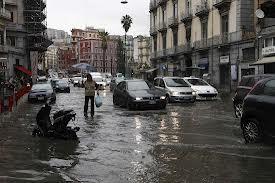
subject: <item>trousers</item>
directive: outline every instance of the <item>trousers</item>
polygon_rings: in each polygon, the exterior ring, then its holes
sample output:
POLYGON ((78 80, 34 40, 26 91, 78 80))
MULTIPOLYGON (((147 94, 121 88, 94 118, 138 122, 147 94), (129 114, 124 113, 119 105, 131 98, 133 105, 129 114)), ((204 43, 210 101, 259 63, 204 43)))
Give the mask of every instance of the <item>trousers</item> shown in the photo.
POLYGON ((88 105, 90 99, 91 101, 91 114, 93 117, 94 113, 94 96, 85 96, 84 112, 84 114, 87 114, 88 109, 88 105))

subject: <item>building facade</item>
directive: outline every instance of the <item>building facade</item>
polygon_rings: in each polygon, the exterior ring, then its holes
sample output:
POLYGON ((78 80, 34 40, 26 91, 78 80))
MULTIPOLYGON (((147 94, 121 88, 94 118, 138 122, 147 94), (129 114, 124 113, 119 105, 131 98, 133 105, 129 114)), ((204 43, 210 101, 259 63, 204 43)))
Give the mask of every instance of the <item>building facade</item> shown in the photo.
POLYGON ((257 71, 257 67, 249 65, 254 62, 256 57, 255 44, 256 37, 255 32, 255 1, 238 0, 151 0, 150 5, 151 22, 150 32, 152 44, 151 48, 152 52, 151 57, 151 61, 154 67, 158 69, 158 75, 191 76, 206 77, 212 84, 221 89, 228 91, 235 87, 242 75, 246 74, 252 69, 257 71))
POLYGON ((150 37, 140 36, 138 36, 134 38, 134 52, 133 56, 135 65, 134 72, 134 73, 140 75, 141 73, 139 72, 144 72, 145 70, 150 68, 151 64, 150 59, 150 54, 151 44, 150 37))
POLYGON ((257 4, 254 6, 256 6, 258 10, 256 20, 256 31, 258 40, 257 41, 257 46, 258 50, 257 55, 257 62, 253 63, 252 65, 259 67, 258 72, 260 74, 270 74, 270 73, 274 74, 275 72, 275 10, 275 1, 269 0, 259 0, 257 4))

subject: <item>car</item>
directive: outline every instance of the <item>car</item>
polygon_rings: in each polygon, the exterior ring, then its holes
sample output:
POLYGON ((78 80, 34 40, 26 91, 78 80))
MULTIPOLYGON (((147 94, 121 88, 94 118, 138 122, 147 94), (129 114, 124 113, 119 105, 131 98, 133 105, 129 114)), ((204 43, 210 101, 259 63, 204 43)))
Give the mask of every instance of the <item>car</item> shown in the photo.
POLYGON ((218 93, 217 89, 216 89, 204 80, 200 78, 192 77, 184 77, 184 79, 191 87, 196 93, 196 100, 212 100, 217 99, 218 93))
POLYGON ((52 101, 50 102, 55 102, 56 100, 56 94, 50 83, 42 83, 38 84, 34 84, 31 89, 31 90, 28 95, 28 100, 31 104, 33 102, 37 102, 39 101, 44 102, 48 100, 52 101))
POLYGON ((70 88, 69 83, 65 80, 58 80, 56 83, 55 87, 55 91, 58 92, 63 92, 70 93, 70 88))
POLYGON ((196 95, 194 91, 186 82, 185 80, 179 77, 158 77, 154 79, 154 86, 159 89, 163 91, 165 94, 167 102, 189 102, 194 103, 196 100, 196 95))
POLYGON ((266 137, 275 137, 275 125, 274 121, 275 103, 275 77, 270 77, 259 81, 251 90, 247 95, 244 100, 243 105, 243 113, 241 119, 241 127, 245 141, 248 143, 260 142, 266 137))
POLYGON ((160 90, 156 88, 150 83, 144 80, 124 80, 123 82, 122 80, 114 90, 113 95, 113 104, 119 106, 126 107, 130 110, 137 109, 142 109, 152 107, 156 108, 165 109, 166 107, 166 100, 165 93, 160 90))
POLYGON ((60 80, 58 78, 54 78, 50 80, 50 82, 54 90, 56 89, 56 83, 60 80))
POLYGON ((43 82, 47 82, 48 80, 46 76, 38 76, 37 78, 37 82, 41 82, 39 83, 43 82))
POLYGON ((120 82, 124 80, 124 78, 120 77, 116 77, 112 79, 110 83, 110 91, 113 91, 120 82))
POLYGON ((74 87, 80 87, 80 86, 82 83, 82 77, 75 77, 71 78, 71 79, 74 87))
POLYGON ((237 118, 241 118, 243 111, 242 107, 243 105, 243 101, 246 96, 257 82, 263 79, 271 77, 275 77, 275 75, 269 74, 264 74, 260 75, 253 75, 243 76, 236 89, 234 97, 232 98, 233 102, 234 111, 236 119, 237 118))
POLYGON ((104 90, 106 89, 107 83, 105 79, 101 76, 93 76, 93 80, 95 81, 99 88, 99 89, 104 90))

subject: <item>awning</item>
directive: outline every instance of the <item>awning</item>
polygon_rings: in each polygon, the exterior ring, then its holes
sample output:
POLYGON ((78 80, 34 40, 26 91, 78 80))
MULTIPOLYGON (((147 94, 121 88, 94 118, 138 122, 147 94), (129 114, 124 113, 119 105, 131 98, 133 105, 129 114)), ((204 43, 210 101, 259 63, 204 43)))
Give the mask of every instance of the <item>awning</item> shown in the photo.
POLYGON ((265 57, 261 59, 254 63, 250 64, 250 66, 261 65, 273 63, 275 63, 275 57, 265 57))
POLYGON ((157 68, 152 68, 154 69, 150 69, 146 71, 146 73, 150 73, 155 71, 159 69, 157 68))
POLYGON ((20 71, 30 76, 32 76, 32 72, 25 68, 26 67, 20 66, 16 66, 15 68, 20 71))

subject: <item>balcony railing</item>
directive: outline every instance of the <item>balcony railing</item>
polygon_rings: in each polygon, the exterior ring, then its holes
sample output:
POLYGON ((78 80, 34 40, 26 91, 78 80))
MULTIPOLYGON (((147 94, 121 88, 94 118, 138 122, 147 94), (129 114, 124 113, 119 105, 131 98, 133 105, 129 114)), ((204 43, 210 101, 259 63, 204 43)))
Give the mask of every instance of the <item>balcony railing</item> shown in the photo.
POLYGON ((203 3, 201 5, 197 5, 195 11, 195 15, 201 18, 206 17, 204 16, 208 16, 209 12, 209 7, 207 3, 207 2, 203 3))
POLYGON ((157 28, 158 27, 154 26, 150 28, 150 35, 156 35, 157 33, 157 28))
POLYGON ((207 45, 208 41, 208 39, 206 38, 204 38, 200 40, 194 42, 194 47, 197 49, 203 49, 208 47, 208 43, 207 45))
POLYGON ((167 30, 167 26, 166 22, 161 22, 158 28, 158 31, 161 32, 166 31, 167 30))
POLYGON ((232 0, 214 0, 214 2, 213 6, 219 9, 224 9, 222 8, 230 7, 231 1, 232 0))
POLYGON ((151 0, 150 3, 150 11, 152 11, 156 9, 157 7, 157 0, 151 0))
POLYGON ((179 23, 178 21, 178 17, 171 17, 168 19, 168 23, 169 27, 177 27, 179 23))
POLYGON ((183 23, 187 23, 192 21, 192 14, 190 10, 189 10, 186 12, 181 14, 181 20, 183 23))
POLYGON ((11 18, 11 12, 10 11, 3 8, 0 8, 0 17, 8 20, 11 20, 12 16, 11 18))
POLYGON ((25 31, 25 29, 24 25, 20 24, 13 23, 9 23, 6 25, 6 29, 9 30, 24 31, 25 31))

